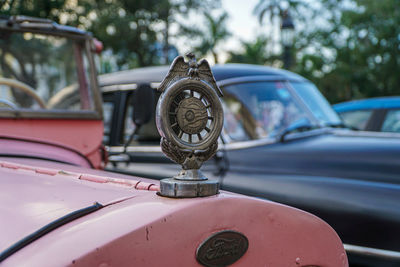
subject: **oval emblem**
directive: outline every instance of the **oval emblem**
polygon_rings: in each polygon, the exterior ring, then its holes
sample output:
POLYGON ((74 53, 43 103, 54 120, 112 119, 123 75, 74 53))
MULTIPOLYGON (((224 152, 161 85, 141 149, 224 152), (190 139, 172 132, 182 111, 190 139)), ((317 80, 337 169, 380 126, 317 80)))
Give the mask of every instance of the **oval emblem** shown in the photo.
POLYGON ((202 101, 194 97, 190 97, 183 100, 179 103, 177 114, 177 118, 178 124, 182 130, 186 133, 191 134, 198 134, 206 127, 208 120, 207 108, 202 101))
POLYGON ((205 266, 209 267, 226 266, 232 264, 241 258, 246 252, 248 248, 248 240, 246 236, 241 233, 235 231, 229 230, 225 230, 214 234, 207 238, 197 249, 196 254, 196 258, 198 262, 205 266))

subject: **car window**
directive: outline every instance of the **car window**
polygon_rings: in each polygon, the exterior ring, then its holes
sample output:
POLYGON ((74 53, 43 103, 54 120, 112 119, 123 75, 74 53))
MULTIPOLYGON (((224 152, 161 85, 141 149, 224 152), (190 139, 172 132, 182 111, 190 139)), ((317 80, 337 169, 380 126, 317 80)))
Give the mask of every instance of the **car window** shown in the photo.
POLYGON ((320 92, 314 84, 307 82, 291 82, 291 85, 295 88, 296 92, 301 98, 303 101, 309 108, 315 117, 323 124, 340 124, 341 122, 340 118, 332 108, 330 104, 320 92))
POLYGON ((386 132, 400 132, 400 110, 389 110, 386 116, 382 126, 381 131, 386 132))
POLYGON ((370 118, 372 113, 372 110, 357 110, 353 111, 349 111, 340 113, 339 114, 343 121, 345 125, 346 125, 353 128, 361 130, 365 130, 365 129, 370 118))
POLYGON ((299 105, 289 91, 282 82, 253 82, 249 83, 243 83, 231 85, 225 87, 224 103, 225 119, 224 125, 225 131, 233 141, 241 141, 275 136, 294 123, 300 120, 305 120, 306 122, 311 123, 307 117, 306 112, 301 109, 299 105))
POLYGON ((104 129, 103 142, 104 144, 108 144, 110 140, 110 134, 112 119, 113 114, 114 110, 114 103, 112 102, 104 102, 103 105, 103 115, 104 129))
MULTIPOLYGON (((155 120, 155 116, 151 116, 151 120, 139 128, 135 124, 133 118, 133 105, 128 103, 132 103, 133 99, 135 96, 134 91, 129 97, 125 115, 124 126, 123 142, 125 143, 129 141, 129 145, 159 145, 160 140, 160 136, 157 129, 155 120)), ((157 103, 159 95, 157 93, 156 96, 155 103, 157 103)), ((155 109, 153 113, 155 114, 155 109)))
POLYGON ((85 51, 85 42, 60 37, 34 33, 5 32, 0 41, 0 53, 1 57, 0 72, 0 109, 20 109, 25 110, 52 109, 76 111, 93 109, 93 100, 91 94, 88 95, 90 86, 90 66, 87 53, 85 51))
POLYGON ((252 136, 252 129, 254 129, 254 126, 249 126, 247 132, 244 127, 246 121, 251 124, 252 117, 248 115, 249 111, 236 99, 231 95, 224 94, 224 101, 222 101, 222 104, 224 112, 224 130, 229 136, 231 140, 236 141, 243 141, 251 139, 250 136, 252 136))

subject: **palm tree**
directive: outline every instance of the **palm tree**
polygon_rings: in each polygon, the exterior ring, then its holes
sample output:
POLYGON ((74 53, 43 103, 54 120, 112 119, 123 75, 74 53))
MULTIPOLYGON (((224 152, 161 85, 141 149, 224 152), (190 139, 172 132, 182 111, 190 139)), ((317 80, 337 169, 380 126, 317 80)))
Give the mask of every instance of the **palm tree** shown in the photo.
POLYGON ((313 16, 315 11, 306 1, 302 0, 259 0, 258 4, 257 4, 253 10, 253 13, 258 16, 259 22, 261 24, 263 24, 264 19, 267 18, 267 22, 272 25, 277 22, 281 23, 283 16, 289 9, 291 14, 297 19, 304 20, 302 12, 306 9, 310 13, 309 16, 313 16))
POLYGON ((203 14, 205 19, 205 27, 202 29, 197 29, 193 26, 189 27, 182 27, 181 32, 190 38, 196 38, 200 40, 198 44, 193 46, 194 52, 203 55, 205 55, 210 52, 214 58, 215 63, 219 63, 218 55, 216 51, 216 47, 223 41, 227 39, 231 35, 226 26, 226 22, 228 18, 228 14, 225 12, 220 15, 221 16, 214 17, 205 11, 203 14))
MULTIPOLYGON (((259 0, 253 11, 254 14, 257 15, 260 24, 266 21, 271 27, 269 28, 274 29, 266 33, 268 39, 272 41, 267 47, 268 54, 273 54, 273 52, 277 46, 279 41, 273 33, 278 29, 282 29, 282 25, 290 10, 291 17, 298 21, 302 21, 303 25, 307 19, 312 19, 315 15, 316 9, 311 5, 304 0, 259 0)), ((289 56, 285 56, 288 55, 290 50, 285 50, 289 47, 282 47, 281 45, 284 55, 284 66, 285 64, 287 69, 290 61, 288 60, 289 56)), ((282 41, 282 30, 281 33, 281 43, 282 41)), ((289 48, 293 49, 293 47, 289 48)))
POLYGON ((229 57, 227 62, 232 63, 240 63, 255 64, 264 65, 268 57, 267 53, 266 48, 268 41, 266 37, 262 36, 258 36, 255 42, 251 42, 241 41, 242 49, 243 47, 243 52, 232 52, 234 51, 229 52, 229 57))
POLYGON ((259 35, 254 41, 247 42, 242 40, 241 43, 242 48, 242 52, 238 52, 232 51, 229 52, 229 57, 227 61, 229 63, 242 63, 264 65, 275 65, 280 59, 279 55, 275 55, 266 50, 267 45, 272 41, 263 35, 259 35))
POLYGON ((283 13, 282 1, 280 0, 259 0, 258 4, 254 7, 253 13, 257 15, 259 20, 259 23, 262 24, 265 17, 268 16, 268 21, 270 24, 274 24, 275 18, 281 18, 283 13))

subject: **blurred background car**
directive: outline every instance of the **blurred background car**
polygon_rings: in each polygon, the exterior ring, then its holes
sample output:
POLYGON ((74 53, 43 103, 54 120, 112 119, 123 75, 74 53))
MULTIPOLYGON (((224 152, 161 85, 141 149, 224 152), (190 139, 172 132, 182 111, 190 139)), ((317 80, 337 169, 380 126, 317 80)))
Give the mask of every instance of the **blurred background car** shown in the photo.
POLYGON ((380 97, 376 98, 373 98, 343 102, 332 106, 342 119, 345 125, 359 130, 385 132, 400 133, 400 97, 380 97))
MULTIPOLYGON (((222 99, 225 116, 224 126, 217 155, 202 167, 207 176, 219 179, 222 189, 276 201, 306 210, 324 219, 336 230, 344 242, 351 263, 366 266, 396 266, 400 261, 400 248, 398 240, 400 236, 400 196, 399 177, 400 139, 386 138, 379 133, 364 133, 347 129, 328 102, 311 82, 292 72, 262 66, 234 64, 212 66, 216 80, 225 95, 222 99)), ((175 174, 178 170, 161 152, 159 146, 160 138, 153 119, 139 125, 135 123, 135 106, 140 105, 140 109, 153 113, 159 93, 155 90, 169 69, 161 66, 129 70, 100 76, 104 104, 105 136, 104 142, 110 155, 109 170, 159 179, 175 174), (140 98, 146 90, 146 95, 153 94, 154 100, 140 98)))

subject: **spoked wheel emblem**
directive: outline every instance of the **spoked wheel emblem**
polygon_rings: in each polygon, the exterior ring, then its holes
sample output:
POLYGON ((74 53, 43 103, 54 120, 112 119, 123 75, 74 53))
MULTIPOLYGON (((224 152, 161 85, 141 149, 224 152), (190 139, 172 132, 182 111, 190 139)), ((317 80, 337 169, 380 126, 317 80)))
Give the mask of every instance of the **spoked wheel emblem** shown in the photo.
POLYGON ((214 126, 213 122, 214 118, 212 114, 212 109, 208 99, 203 95, 194 90, 186 90, 173 101, 170 112, 170 118, 171 126, 174 132, 182 141, 190 143, 197 143, 207 137, 211 130, 214 126))

